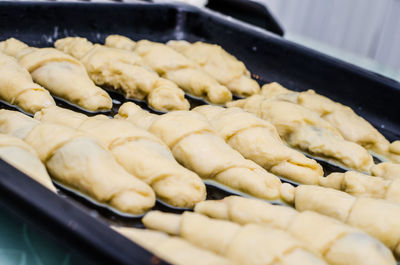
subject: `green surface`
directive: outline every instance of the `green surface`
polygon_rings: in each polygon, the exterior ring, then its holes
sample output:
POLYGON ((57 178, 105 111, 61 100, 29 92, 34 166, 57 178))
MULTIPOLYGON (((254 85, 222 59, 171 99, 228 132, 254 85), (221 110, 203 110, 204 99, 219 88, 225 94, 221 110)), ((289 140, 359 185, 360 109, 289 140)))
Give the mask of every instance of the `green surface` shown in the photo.
POLYGON ((35 227, 25 222, 15 215, 4 208, 0 207, 0 264, 3 265, 79 265, 88 264, 83 259, 75 255, 62 244, 53 238, 42 232, 35 227))

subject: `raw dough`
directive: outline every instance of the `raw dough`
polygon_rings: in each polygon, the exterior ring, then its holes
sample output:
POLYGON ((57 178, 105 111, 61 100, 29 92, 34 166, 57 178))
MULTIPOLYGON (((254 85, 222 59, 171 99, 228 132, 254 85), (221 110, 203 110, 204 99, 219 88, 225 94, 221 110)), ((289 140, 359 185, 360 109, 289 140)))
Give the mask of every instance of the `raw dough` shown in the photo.
POLYGON ((165 226, 170 226, 171 218, 164 218, 164 216, 174 216, 173 224, 178 227, 176 234, 193 244, 204 249, 208 250, 225 257, 235 263, 247 265, 268 264, 286 265, 293 264, 327 264, 315 255, 308 251, 307 247, 284 231, 255 224, 249 224, 242 226, 228 221, 211 219, 205 216, 195 213, 189 212, 185 212, 181 215, 163 213, 156 211, 147 213, 142 220, 146 227, 163 231, 165 226))
POLYGON ((93 81, 98 85, 106 85, 118 91, 122 91, 126 97, 141 100, 146 99, 151 107, 159 111, 180 110, 184 110, 189 109, 189 103, 184 97, 184 92, 180 89, 172 82, 160 77, 155 73, 145 68, 140 57, 132 52, 108 47, 98 44, 93 44, 84 38, 74 37, 67 37, 56 41, 54 46, 58 49, 70 54, 81 61, 85 67, 93 81))
POLYGON ((189 111, 175 111, 160 116, 146 112, 133 103, 129 102, 122 105, 116 118, 120 119, 124 119, 150 131, 160 138, 168 145, 177 161, 189 169, 197 173, 201 178, 206 179, 214 180, 234 189, 244 192, 257 197, 273 200, 279 198, 281 183, 277 177, 269 173, 255 163, 244 158, 238 152, 234 150, 221 138, 217 136, 204 116, 198 113, 189 111))
POLYGON ((226 109, 221 107, 208 105, 203 105, 192 110, 204 114, 217 133, 233 148, 238 151, 246 158, 252 160, 267 170, 277 175, 293 181, 305 184, 318 184, 319 179, 323 174, 323 169, 316 161, 306 157, 301 153, 286 146, 281 140, 275 127, 270 123, 238 108, 230 108, 226 109))
POLYGON ((36 113, 35 118, 43 122, 53 122, 68 126, 81 131, 96 139, 107 149, 112 153, 117 162, 121 165, 130 173, 136 176, 151 186, 154 190, 157 196, 165 202, 174 206, 179 207, 193 208, 196 203, 205 199, 206 195, 206 188, 199 176, 193 172, 183 167, 176 162, 168 147, 155 136, 147 131, 136 126, 126 121, 111 119, 103 115, 99 115, 92 117, 66 109, 55 107, 51 107, 36 113))
POLYGON ((35 113, 43 108, 56 104, 48 91, 39 85, 33 82, 32 78, 27 70, 17 63, 16 59, 0 52, 0 98, 5 101, 11 104, 15 104, 23 110, 30 113, 35 113))
POLYGON ((155 71, 163 77, 172 81, 184 90, 190 94, 197 97, 203 97, 212 103, 219 104, 224 104, 232 99, 232 93, 225 87, 218 83, 219 82, 199 68, 195 63, 165 44, 143 40, 135 42, 126 37, 117 35, 111 35, 106 38, 106 46, 134 51, 136 54, 140 55, 143 60, 143 63, 155 71))
POLYGON ((2 43, 4 53, 15 56, 20 64, 32 75, 34 81, 46 88, 55 96, 62 98, 87 110, 91 111, 110 110, 112 106, 112 101, 109 95, 99 87, 95 86, 89 77, 84 67, 79 61, 64 53, 53 48, 32 48, 21 42, 15 39, 11 38, 2 43))
POLYGON ((13 166, 41 184, 53 192, 56 192, 56 189, 53 184, 47 172, 45 167, 40 160, 37 155, 36 151, 26 143, 20 139, 16 137, 10 136, 0 133, 0 158, 4 160, 13 166))
POLYGON ((166 44, 195 62, 207 73, 216 79, 220 83, 225 86, 233 93, 242 97, 247 97, 260 92, 260 87, 256 81, 251 78, 250 73, 246 68, 243 62, 240 61, 230 54, 225 51, 222 47, 218 45, 201 42, 190 43, 186 41, 170 41, 166 44))
POLYGON ((153 191, 148 185, 127 172, 114 160, 113 156, 93 139, 82 134, 75 130, 61 125, 49 123, 41 123, 20 113, 13 111, 1 110, 0 115, 0 132, 12 135, 18 135, 23 136, 24 141, 34 148, 40 159, 46 166, 51 176, 59 181, 80 191, 92 197, 99 202, 108 203, 121 211, 140 215, 155 205, 155 196, 153 191))
POLYGON ((260 95, 256 95, 246 99, 235 101, 228 103, 229 106, 233 106, 240 107, 272 123, 277 129, 280 136, 284 140, 291 146, 307 152, 312 155, 321 157, 329 162, 341 165, 343 167, 368 172, 373 164, 373 159, 366 149, 356 143, 345 140, 338 130, 325 120, 320 117, 317 113, 303 106, 284 100, 280 100, 276 99, 270 100, 260 95))

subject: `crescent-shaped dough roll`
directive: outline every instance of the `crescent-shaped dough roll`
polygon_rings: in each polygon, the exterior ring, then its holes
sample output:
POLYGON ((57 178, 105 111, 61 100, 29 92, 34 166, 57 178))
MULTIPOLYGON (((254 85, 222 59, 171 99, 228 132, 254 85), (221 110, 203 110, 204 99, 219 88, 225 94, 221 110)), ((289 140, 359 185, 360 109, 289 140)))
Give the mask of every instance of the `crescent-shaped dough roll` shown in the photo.
POLYGON ((99 44, 93 44, 84 38, 74 37, 69 37, 60 39, 55 42, 55 47, 73 56, 81 61, 88 72, 91 79, 98 85, 105 85, 124 93, 126 97, 141 100, 146 99, 151 107, 157 110, 163 111, 176 110, 184 110, 189 109, 189 103, 184 97, 184 92, 177 87, 175 83, 160 77, 155 73, 143 67, 142 60, 137 54, 129 51, 107 47, 99 44))
POLYGON ((110 119, 103 115, 99 115, 92 117, 66 109, 55 107, 51 107, 36 113, 35 118, 43 122, 52 122, 62 124, 79 130, 93 137, 112 153, 118 163, 124 167, 128 172, 136 176, 151 186, 154 190, 157 196, 165 202, 177 207, 182 207, 193 208, 196 203, 205 199, 206 195, 206 189, 204 184, 198 175, 182 166, 176 162, 168 147, 159 139, 151 133, 128 122, 123 120, 110 119))
POLYGON ((252 79, 249 72, 243 62, 240 61, 232 55, 225 51, 222 47, 218 45, 201 42, 190 43, 186 41, 170 41, 166 44, 190 59, 197 63, 197 65, 207 73, 216 79, 220 84, 224 85, 233 93, 242 97, 247 97, 260 92, 260 87, 256 81, 252 79))
POLYGON ((2 42, 3 53, 15 56, 20 64, 30 73, 34 81, 41 85, 51 92, 55 96, 62 98, 87 110, 91 111, 110 110, 112 106, 112 101, 109 95, 99 87, 95 86, 89 77, 84 67, 79 61, 64 53, 53 48, 32 48, 20 41, 12 38, 2 42))
POLYGON ((0 98, 5 101, 13 105, 16 105, 28 113, 35 113, 43 108, 56 104, 48 91, 39 85, 33 82, 32 78, 27 70, 20 65, 18 63, 15 58, 4 54, 0 51, 0 98))
POLYGON ((145 215, 142 221, 147 228, 158 230, 179 236, 197 246, 223 256, 235 263, 247 265, 268 264, 280 265, 299 264, 327 264, 322 260, 310 252, 303 244, 292 237, 287 233, 280 230, 254 224, 250 224, 242 226, 228 221, 212 219, 200 214, 189 212, 185 212, 181 215, 152 211, 145 215))
POLYGON ((392 180, 386 180, 380 177, 375 177, 361 173, 352 171, 348 171, 344 173, 332 173, 326 177, 320 177, 320 185, 326 187, 332 188, 343 191, 357 197, 369 197, 373 198, 382 199, 396 203, 400 203, 400 179, 392 180))
POLYGON ((343 265, 352 264, 357 265, 392 264, 397 264, 390 250, 377 240, 363 232, 342 223, 332 218, 310 211, 305 211, 300 213, 293 209, 285 206, 273 205, 258 200, 234 196, 230 196, 220 200, 214 201, 210 200, 197 204, 194 211, 214 218, 229 220, 243 225, 253 223, 267 225, 271 227, 283 230, 321 255, 329 264, 336 265, 343 265))
POLYGON ((281 183, 277 177, 269 173, 255 163, 244 158, 236 151, 231 148, 221 137, 217 136, 204 116, 196 112, 184 111, 175 111, 160 116, 146 112, 133 103, 129 102, 122 105, 116 118, 124 119, 144 128, 149 125, 148 130, 156 135, 166 143, 177 161, 187 168, 197 173, 201 178, 206 179, 214 180, 232 188, 263 199, 278 199, 280 196, 280 191, 281 183))
POLYGON ((395 162, 400 162, 400 149, 396 151, 396 142, 391 144, 383 135, 366 120, 354 112, 350 107, 343 105, 317 93, 313 90, 308 90, 304 92, 296 92, 285 88, 277 83, 272 83, 262 86, 262 95, 269 99, 276 98, 289 101, 303 106, 317 113, 322 118, 327 121, 339 131, 346 140, 357 143, 373 153, 395 162))
POLYGON ((172 264, 181 265, 185 265, 189 264, 196 265, 226 265, 233 263, 225 258, 210 251, 199 248, 185 240, 178 237, 173 237, 162 232, 145 229, 122 227, 113 227, 116 231, 150 251, 159 257, 172 264))
POLYGON ((56 189, 53 184, 47 172, 45 167, 39 159, 35 150, 26 143, 20 139, 16 137, 6 135, 0 133, 0 158, 4 160, 13 166, 41 184, 53 192, 56 192, 56 189))
POLYGON ((360 197, 355 197, 344 192, 329 188, 307 185, 301 185, 295 188, 294 204, 297 210, 302 211, 309 210, 318 212, 330 216, 366 232, 372 236, 378 239, 394 252, 398 258, 400 255, 400 228, 399 224, 400 216, 400 204, 394 203, 379 199, 360 197))
POLYGON ((260 95, 255 95, 246 99, 230 102, 228 105, 242 108, 270 122, 276 127, 281 138, 291 146, 298 149, 303 150, 315 156, 321 157, 330 162, 341 165, 347 168, 368 172, 373 164, 373 159, 366 149, 356 143, 345 140, 339 131, 313 111, 300 105, 290 102, 282 100, 269 100, 260 95))
POLYGON ((374 165, 371 169, 371 171, 372 175, 386 179, 391 180, 396 180, 400 179, 400 164, 389 162, 385 162, 374 165))
POLYGON ((232 99, 232 95, 228 88, 218 83, 219 82, 202 70, 195 63, 165 44, 143 40, 135 42, 126 37, 115 35, 111 35, 106 38, 106 46, 134 51, 136 54, 140 55, 143 60, 143 63, 155 71, 161 76, 175 83, 188 93, 198 97, 203 97, 212 103, 219 104, 224 104, 232 99))
POLYGON ((0 111, 0 124, 1 132, 12 135, 20 134, 22 137, 21 131, 26 132, 23 140, 35 149, 40 159, 46 166, 51 176, 59 181, 80 191, 92 197, 97 201, 110 204, 121 211, 136 214, 141 214, 155 205, 155 196, 153 191, 148 185, 127 172, 115 161, 112 155, 94 140, 68 127, 51 123, 41 123, 20 113, 6 110, 0 111), (31 130, 27 132, 27 127, 31 130))
POLYGON ((234 149, 240 152, 244 157, 253 161, 272 173, 285 178, 304 184, 318 184, 319 179, 323 174, 323 169, 316 161, 306 157, 301 153, 286 146, 281 140, 275 127, 270 123, 238 108, 232 108, 226 109, 221 107, 208 105, 204 105, 192 110, 204 114, 217 133, 234 149))

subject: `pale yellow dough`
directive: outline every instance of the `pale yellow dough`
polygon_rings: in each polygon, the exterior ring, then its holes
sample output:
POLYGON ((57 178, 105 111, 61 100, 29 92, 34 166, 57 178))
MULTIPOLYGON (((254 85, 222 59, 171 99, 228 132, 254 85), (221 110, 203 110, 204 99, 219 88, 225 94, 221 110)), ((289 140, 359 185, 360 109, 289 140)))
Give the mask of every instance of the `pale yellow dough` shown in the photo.
POLYGON ((195 246, 187 241, 177 237, 170 236, 165 233, 153 230, 123 227, 114 227, 114 229, 129 239, 140 245, 171 264, 178 265, 185 265, 189 264, 194 265, 224 265, 233 264, 225 258, 210 251, 205 250, 195 246))
POLYGON ((321 157, 326 160, 346 168, 354 169, 360 171, 368 172, 373 165, 373 159, 366 149, 356 143, 345 140, 338 130, 325 120, 320 117, 317 113, 303 106, 284 100, 274 99, 270 100, 260 95, 255 95, 246 99, 230 102, 228 105, 242 108, 270 122, 276 127, 281 138, 293 147, 302 150, 315 156, 321 157))
POLYGON ((13 166, 41 184, 53 192, 56 192, 56 189, 53 184, 47 172, 45 167, 39 159, 35 150, 26 143, 20 139, 16 137, 7 135, 0 133, 0 158, 4 160, 13 166))
POLYGON ((160 77, 155 73, 144 67, 140 56, 132 52, 120 49, 111 48, 98 44, 93 44, 84 38, 74 37, 68 37, 55 41, 55 47, 73 56, 81 61, 85 67, 91 79, 98 85, 106 85, 118 91, 122 91, 126 97, 141 100, 146 99, 151 107, 159 111, 180 110, 185 110, 190 108, 189 102, 184 97, 184 92, 180 89, 172 82, 160 77))
POLYGON ((344 192, 328 188, 306 185, 301 185, 295 188, 294 204, 297 210, 301 211, 312 210, 337 219, 350 225, 358 228, 378 239, 394 252, 398 258, 400 255, 400 228, 399 224, 400 216, 400 204, 390 202, 380 199, 361 197, 355 197, 344 192))
POLYGON ((260 87, 256 81, 251 78, 250 73, 246 68, 243 62, 240 61, 232 55, 225 51, 222 47, 218 45, 201 42, 190 43, 186 41, 170 41, 166 44, 190 59, 197 63, 197 65, 207 73, 216 79, 220 83, 225 86, 233 93, 242 97, 246 97, 260 93, 260 87))
POLYGON ((384 162, 373 166, 371 170, 372 175, 384 178, 384 179, 393 180, 400 180, 400 164, 389 162, 384 162))
POLYGON ((57 123, 74 128, 83 132, 98 140, 107 149, 112 153, 118 163, 122 165, 128 172, 136 176, 151 186, 154 190, 157 196, 165 202, 177 207, 182 207, 193 208, 196 203, 205 199, 206 195, 206 191, 205 186, 199 176, 193 172, 183 167, 176 162, 168 147, 155 136, 147 131, 123 120, 110 119, 103 115, 98 115, 90 118, 86 115, 69 110, 57 107, 51 107, 36 113, 35 118, 43 122, 50 122, 57 123))
POLYGON ((222 200, 202 202, 196 205, 195 212, 203 214, 210 217, 232 221, 242 225, 253 223, 267 226, 286 231, 292 236, 307 246, 312 251, 322 256, 327 263, 334 265, 344 265, 351 264, 356 265, 397 264, 390 250, 377 240, 363 232, 340 222, 332 218, 310 211, 305 211, 300 213, 289 207, 274 205, 257 200, 235 196, 230 196, 222 200))
POLYGON ((0 132, 12 135, 18 135, 36 151, 40 159, 46 166, 51 176, 59 181, 80 191, 90 196, 100 202, 107 203, 121 211, 134 214, 142 214, 154 205, 155 201, 155 196, 153 191, 148 185, 127 172, 116 162, 111 154, 91 138, 68 127, 51 123, 41 123, 18 112, 2 110, 0 112, 0 132))
POLYGON ((188 93, 194 96, 204 98, 212 103, 219 104, 224 104, 232 99, 232 95, 230 91, 211 76, 199 68, 194 61, 192 61, 165 44, 143 40, 135 42, 126 37, 117 35, 111 35, 106 38, 106 46, 133 51, 143 59, 143 63, 155 71, 163 77, 175 83, 188 93))
POLYGON ((270 123, 238 108, 232 108, 226 109, 221 107, 208 105, 203 105, 192 110, 206 115, 206 117, 215 131, 234 149, 240 152, 244 157, 253 161, 272 173, 296 182, 307 184, 318 184, 319 179, 323 174, 323 168, 314 160, 307 158, 303 154, 288 147, 282 142, 275 127, 270 123))
POLYGON ((26 112, 33 113, 51 105, 55 105, 55 103, 49 92, 38 84, 34 83, 28 71, 20 65, 18 63, 15 58, 2 53, 0 48, 0 98, 5 101, 11 104, 16 105, 26 112))
POLYGON ((339 131, 346 140, 357 143, 378 156, 391 160, 394 162, 400 162, 400 150, 395 148, 396 142, 391 144, 385 137, 366 120, 354 112, 350 107, 343 105, 317 93, 313 90, 308 90, 304 92, 296 92, 285 88, 277 83, 272 83, 262 86, 262 95, 269 99, 275 98, 276 99, 286 100, 303 106, 314 111, 322 118, 327 121, 339 131))
POLYGON ((373 198, 382 199, 396 203, 400 203, 400 179, 388 180, 384 179, 380 177, 375 177, 361 173, 352 171, 350 171, 343 173, 333 173, 325 177, 320 177, 320 185, 326 187, 337 189, 358 197, 369 197, 373 198))
POLYGON ((281 183, 277 177, 269 173, 255 163, 246 159, 228 145, 221 137, 217 136, 204 116, 198 113, 189 111, 176 111, 161 115, 150 114, 131 102, 122 105, 116 118, 120 119, 124 119, 153 133, 166 143, 177 161, 187 168, 197 173, 201 178, 206 179, 214 180, 227 186, 260 198, 273 200, 280 198, 280 189, 281 183))
POLYGON ((109 95, 99 87, 95 86, 89 77, 84 67, 79 61, 64 53, 53 48, 32 48, 21 42, 12 38, 0 43, 0 51, 16 57, 18 61, 32 76, 33 80, 47 89, 55 96, 59 97, 90 111, 110 110, 112 106, 112 101, 109 95))
POLYGON ((156 211, 151 211, 142 220, 146 227, 149 228, 171 233, 169 227, 174 226, 177 228, 172 235, 178 235, 184 239, 197 246, 225 257, 235 264, 253 265, 276 264, 282 265, 297 264, 327 264, 316 255, 310 252, 304 244, 292 237, 287 232, 272 228, 255 224, 249 224, 242 226, 228 221, 212 219, 200 214, 189 212, 185 212, 181 215, 164 213, 156 211))

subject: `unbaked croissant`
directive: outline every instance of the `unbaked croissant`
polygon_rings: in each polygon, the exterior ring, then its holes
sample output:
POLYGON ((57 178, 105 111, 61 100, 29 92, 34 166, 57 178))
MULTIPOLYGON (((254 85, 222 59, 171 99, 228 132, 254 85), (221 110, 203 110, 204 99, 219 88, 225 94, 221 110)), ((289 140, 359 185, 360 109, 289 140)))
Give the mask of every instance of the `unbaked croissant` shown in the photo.
POLYGON ((374 165, 371 169, 371 171, 372 175, 384 178, 384 179, 393 180, 400 179, 400 164, 389 162, 385 162, 374 165))
POLYGON ((199 248, 185 240, 178 237, 174 237, 162 232, 152 230, 127 227, 113 227, 116 231, 150 251, 171 264, 181 265, 185 265, 189 264, 194 265, 226 265, 233 263, 221 256, 209 251, 199 248))
POLYGON ((16 105, 28 113, 34 113, 39 110, 48 106, 55 105, 55 103, 49 92, 38 84, 34 83, 28 71, 20 65, 18 63, 14 58, 0 52, 0 98, 11 104, 16 105))
POLYGON ((141 214, 153 206, 155 202, 155 196, 153 191, 148 185, 127 172, 114 160, 113 156, 94 140, 68 127, 56 124, 48 123, 41 123, 34 119, 17 112, 5 110, 0 110, 0 128, 1 132, 11 135, 19 135, 22 139, 36 150, 40 159, 46 166, 51 176, 59 181, 80 191, 92 197, 99 202, 107 203, 121 211, 136 214, 141 214))
POLYGON ((250 77, 250 73, 246 68, 243 62, 240 61, 230 54, 225 51, 222 47, 218 45, 201 42, 190 43, 186 41, 170 41, 166 44, 195 62, 207 73, 216 79, 220 83, 225 86, 233 93, 239 96, 246 97, 260 93, 260 87, 257 82, 250 77))
POLYGON ((57 123, 77 129, 89 135, 97 140, 107 149, 112 153, 118 163, 122 165, 128 172, 139 178, 151 186, 154 190, 157 196, 165 202, 174 206, 192 208, 196 203, 205 199, 206 195, 206 191, 205 186, 197 174, 183 167, 176 162, 168 147, 155 136, 147 131, 136 126, 126 121, 111 119, 103 115, 99 115, 92 117, 66 109, 61 108, 55 107, 47 108, 35 114, 35 118, 43 122, 52 122, 57 123))
POLYGON ((232 93, 225 87, 218 83, 219 82, 202 70, 195 63, 165 44, 143 40, 135 42, 126 37, 115 35, 111 35, 106 38, 106 46, 132 51, 141 56, 145 65, 146 65, 155 71, 163 77, 172 81, 191 95, 199 97, 205 97, 209 102, 217 104, 224 104, 232 99, 232 93))
POLYGON ((307 247, 299 241, 295 239, 285 232, 280 230, 255 224, 249 224, 242 226, 228 221, 212 219, 200 214, 189 212, 185 212, 181 215, 151 211, 142 220, 146 227, 179 236, 197 246, 223 256, 237 264, 249 265, 268 264, 275 265, 304 264, 326 264, 323 260, 309 251, 307 247))
POLYGON ((301 241, 311 249, 320 254, 329 264, 336 265, 346 265, 351 264, 356 265, 397 264, 390 250, 377 240, 363 232, 342 223, 332 218, 310 211, 305 211, 300 213, 289 207, 274 205, 257 200, 235 196, 231 196, 217 201, 207 200, 196 205, 195 211, 213 218, 228 220, 244 225, 251 223, 261 224, 288 232, 293 237, 301 241))
POLYGON ((396 254, 398 258, 400 255, 400 228, 399 224, 400 216, 400 204, 394 203, 379 199, 360 197, 355 197, 344 192, 329 188, 307 185, 301 185, 295 188, 294 195, 294 205, 298 211, 312 210, 337 219, 350 225, 358 228, 377 238, 396 254))
POLYGON ((168 145, 177 161, 189 169, 194 171, 202 178, 216 181, 234 189, 265 199, 278 199, 280 194, 281 183, 277 177, 269 173, 255 163, 246 159, 224 142, 224 140, 215 134, 210 125, 203 115, 195 112, 187 111, 176 111, 161 115, 150 114, 131 102, 122 105, 116 118, 120 119, 124 119, 150 131, 160 138, 168 145))
POLYGON ((269 99, 273 98, 277 98, 290 101, 303 106, 314 111, 338 130, 346 140, 354 142, 364 147, 380 157, 391 160, 394 162, 400 162, 400 148, 396 149, 396 145, 400 145, 400 141, 391 144, 384 136, 367 121, 357 114, 349 107, 333 101, 330 99, 317 93, 313 90, 308 90, 304 92, 296 92, 285 88, 277 83, 263 85, 262 90, 263 96, 269 99))
POLYGON ((380 177, 375 177, 361 173, 352 171, 348 171, 344 173, 332 173, 325 177, 320 177, 320 185, 326 187, 337 189, 358 197, 368 197, 380 199, 384 199, 396 203, 400 203, 400 179, 390 180, 386 180, 380 177))
POLYGON ((347 168, 368 172, 373 164, 373 160, 370 154, 361 146, 353 142, 346 141, 336 128, 322 118, 316 113, 309 109, 297 104, 283 100, 269 100, 260 95, 255 95, 246 99, 235 101, 228 103, 229 106, 233 106, 240 107, 270 122, 276 127, 281 138, 291 146, 338 165, 347 168))
POLYGON ((53 184, 44 166, 38 157, 34 149, 26 143, 20 139, 16 137, 6 135, 0 133, 0 158, 4 160, 13 166, 41 184, 50 190, 56 193, 56 189, 53 184))
POLYGON ((56 48, 73 56, 82 62, 92 80, 98 85, 106 85, 118 91, 122 91, 126 97, 141 100, 146 99, 151 107, 157 110, 163 111, 176 110, 184 110, 189 109, 189 103, 184 97, 184 92, 180 89, 172 82, 160 77, 155 73, 143 67, 142 60, 137 54, 127 51, 108 47, 98 44, 93 44, 84 38, 74 37, 68 37, 55 41, 56 48))
POLYGON ((319 179, 323 174, 322 167, 314 160, 307 158, 301 153, 286 146, 281 140, 275 127, 270 123, 238 108, 230 108, 226 109, 221 107, 208 105, 203 105, 192 110, 205 115, 215 131, 233 148, 238 151, 246 158, 252 160, 264 168, 272 173, 290 180, 305 184, 318 184, 319 179))
POLYGON ((87 74, 86 70, 80 62, 72 57, 64 53, 53 48, 35 48, 29 47, 24 43, 11 37, 10 39, 0 43, 0 51, 10 55, 16 57, 18 61, 32 76, 34 81, 46 88, 55 96, 59 97, 90 111, 110 110, 112 106, 112 101, 109 95, 99 87, 95 86, 87 74))

